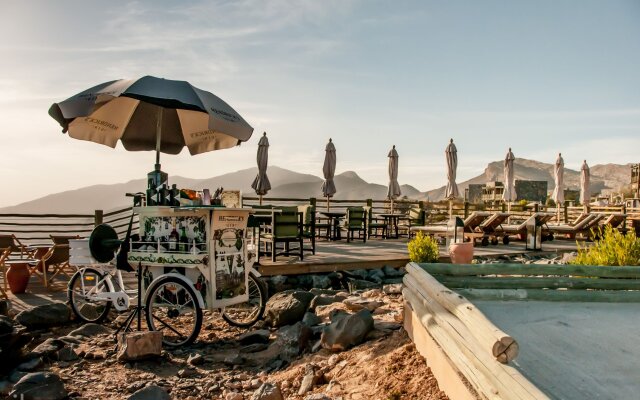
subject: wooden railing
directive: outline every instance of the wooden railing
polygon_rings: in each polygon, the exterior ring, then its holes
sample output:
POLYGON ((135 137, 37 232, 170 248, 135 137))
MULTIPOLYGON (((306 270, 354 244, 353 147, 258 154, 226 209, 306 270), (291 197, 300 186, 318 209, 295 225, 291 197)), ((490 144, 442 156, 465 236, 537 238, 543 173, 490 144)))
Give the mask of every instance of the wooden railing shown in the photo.
MULTIPOLYGON (((96 225, 104 222, 114 227, 119 235, 123 236, 127 229, 132 208, 128 207, 105 213, 101 210, 97 210, 92 214, 26 214, 12 213, 0 214, 0 234, 14 234, 22 241, 32 243, 49 239, 49 235, 78 235, 86 238, 96 225)), ((413 207, 426 209, 429 223, 437 223, 446 220, 449 215, 449 203, 445 201, 437 202, 428 202, 413 200, 400 199, 393 202, 394 211, 403 212, 413 207)), ((371 206, 374 214, 388 212, 392 209, 390 200, 356 199, 331 199, 329 203, 330 211, 344 211, 351 206, 371 206)), ((298 198, 264 197, 261 204, 279 206, 294 206, 314 203, 319 213, 327 210, 327 202, 325 198, 298 198)), ((453 215, 464 218, 475 211, 507 211, 507 205, 493 206, 463 202, 453 202, 451 210, 453 215)), ((545 211, 557 214, 557 208, 540 206, 533 207, 514 204, 510 207, 511 223, 524 221, 535 211, 545 211)), ((640 208, 629 208, 621 206, 589 206, 588 212, 611 213, 624 213, 631 219, 640 220, 640 208)), ((572 221, 585 210, 583 206, 571 207, 560 207, 560 222, 567 223, 572 221)), ((243 196, 243 206, 250 207, 259 204, 259 197, 243 196)), ((133 231, 137 231, 139 223, 137 214, 134 218, 133 231)), ((558 222, 555 218, 552 223, 558 222)))

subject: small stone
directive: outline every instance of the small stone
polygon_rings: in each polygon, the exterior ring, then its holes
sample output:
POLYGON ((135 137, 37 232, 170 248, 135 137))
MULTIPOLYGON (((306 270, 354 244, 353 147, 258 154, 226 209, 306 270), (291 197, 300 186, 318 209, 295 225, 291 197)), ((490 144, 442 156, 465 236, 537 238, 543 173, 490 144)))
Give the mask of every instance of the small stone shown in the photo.
POLYGON ((321 340, 323 347, 331 351, 343 351, 351 347, 362 343, 367 334, 374 328, 374 321, 369 310, 362 310, 354 314, 337 314, 332 319, 331 324, 325 327, 322 333, 321 340))
POLYGON ((162 332, 156 331, 148 331, 144 332, 139 332, 123 333, 118 336, 118 348, 117 359, 120 361, 136 361, 160 356, 162 349, 162 332))
POLYGON ((341 360, 340 355, 336 354, 332 354, 327 361, 327 365, 331 368, 335 367, 338 363, 341 360))
POLYGON ((7 380, 4 380, 0 381, 0 396, 8 396, 11 391, 13 387, 13 383, 7 380))
POLYGON ((79 358, 73 349, 69 345, 65 345, 64 347, 59 350, 55 353, 55 358, 56 360, 65 362, 78 360, 79 358))
POLYGON ((239 365, 243 365, 245 361, 244 357, 238 354, 230 356, 229 356, 224 359, 224 363, 228 365, 236 366, 239 365))
POLYGON ((35 371, 39 369, 43 366, 44 363, 42 358, 40 357, 36 357, 17 366, 17 370, 25 372, 31 372, 35 371))
POLYGON ((128 400, 170 400, 171 398, 166 390, 156 385, 151 385, 139 390, 128 398, 128 400))
POLYGON ((332 398, 327 395, 323 393, 318 393, 314 394, 308 395, 303 399, 306 400, 332 400, 332 398))
POLYGON ((184 368, 186 369, 179 370, 178 373, 178 377, 183 378, 188 378, 193 377, 199 375, 199 373, 194 369, 188 368, 184 368))
POLYGON ((201 354, 195 353, 189 356, 187 360, 187 363, 194 366, 203 364, 205 361, 204 357, 201 354))
POLYGON ((355 292, 355 291, 372 289, 381 287, 380 286, 380 284, 367 281, 365 280, 353 279, 348 282, 350 292, 355 292))
POLYGON ((301 396, 307 393, 312 390, 315 385, 317 381, 317 378, 315 374, 315 370, 312 368, 306 372, 302 380, 300 387, 298 391, 298 395, 301 396))
POLYGON ((32 350, 32 353, 44 357, 51 357, 58 351, 65 346, 64 342, 57 339, 49 338, 37 346, 32 350))
POLYGON ((225 396, 225 400, 243 400, 243 398, 242 394, 235 392, 230 392, 225 396))
POLYGON ((329 305, 335 303, 344 301, 348 297, 343 295, 335 294, 319 294, 314 297, 310 304, 309 309, 314 311, 317 307, 329 305))
POLYGON ((241 345, 246 345, 258 343, 264 343, 268 344, 270 340, 270 331, 265 329, 256 330, 247 332, 240 335, 237 340, 239 341, 241 345))
POLYGON ((383 292, 386 294, 401 294, 403 285, 401 284, 386 284, 384 285, 383 286, 383 292))
POLYGON ((255 353, 266 349, 270 346, 267 344, 262 343, 258 343, 254 344, 251 344, 240 348, 240 352, 243 353, 255 353))
POLYGON ((283 400, 283 396, 279 387, 276 383, 268 382, 261 385, 258 390, 252 395, 251 400, 283 400))
POLYGON ((274 327, 279 327, 295 323, 301 321, 310 303, 315 296, 307 291, 297 290, 292 290, 276 294, 268 300, 265 306, 264 318, 265 322, 274 327))
POLYGON ((79 336, 88 338, 103 334, 108 334, 112 332, 112 330, 102 325, 97 324, 93 323, 87 323, 79 328, 74 330, 67 335, 70 336, 79 336))
POLYGON ((365 309, 372 311, 385 304, 381 301, 371 300, 355 297, 350 298, 346 299, 342 302, 352 311, 359 311, 365 309))

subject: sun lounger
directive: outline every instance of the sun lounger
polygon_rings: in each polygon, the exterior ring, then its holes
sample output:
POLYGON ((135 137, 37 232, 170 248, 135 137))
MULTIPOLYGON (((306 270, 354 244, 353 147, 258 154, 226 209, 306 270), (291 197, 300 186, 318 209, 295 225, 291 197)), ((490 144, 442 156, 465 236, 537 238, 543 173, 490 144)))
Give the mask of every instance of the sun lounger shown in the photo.
POLYGON ((548 230, 552 236, 558 234, 563 235, 567 238, 571 239, 575 239, 577 235, 581 234, 590 237, 593 230, 597 228, 600 221, 604 218, 604 214, 599 213, 591 214, 575 225, 562 224, 560 225, 548 225, 548 230))
POLYGON ((509 218, 510 214, 501 212, 494 213, 481 224, 480 223, 479 229, 483 234, 481 243, 484 247, 490 243, 493 245, 497 245, 499 241, 498 237, 502 237, 504 245, 509 243, 509 236, 503 233, 500 228, 503 223, 509 218))
POLYGON ((622 213, 612 213, 607 216, 601 221, 600 228, 603 229, 607 226, 609 226, 614 229, 618 229, 622 230, 625 220, 626 222, 627 215, 622 213))
MULTIPOLYGON (((504 237, 517 236, 520 240, 524 240, 526 236, 526 230, 527 222, 533 218, 537 218, 542 224, 544 226, 552 219, 555 217, 555 213, 541 212, 536 212, 527 219, 519 224, 503 224, 496 230, 503 235, 503 243, 504 241, 504 237)), ((543 228, 543 240, 545 237, 545 231, 543 228)), ((509 240, 507 238, 507 243, 509 240)))
MULTIPOLYGON (((465 237, 474 240, 479 236, 482 237, 482 232, 478 230, 480 225, 491 216, 491 212, 475 211, 464 220, 464 227, 465 237)), ((419 231, 434 236, 446 236, 448 231, 446 225, 426 225, 422 226, 414 226, 410 228, 410 231, 415 232, 419 231)))

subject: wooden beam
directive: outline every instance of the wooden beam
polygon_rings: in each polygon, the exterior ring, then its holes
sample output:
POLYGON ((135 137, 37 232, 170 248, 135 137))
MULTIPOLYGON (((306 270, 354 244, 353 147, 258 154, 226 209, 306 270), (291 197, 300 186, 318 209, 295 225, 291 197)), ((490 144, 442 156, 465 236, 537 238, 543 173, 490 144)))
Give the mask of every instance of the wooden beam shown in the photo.
POLYGON ((434 278, 414 263, 409 263, 406 267, 407 273, 418 281, 422 289, 445 309, 460 319, 479 340, 481 343, 490 344, 490 348, 493 355, 498 358, 503 357, 505 363, 516 357, 518 350, 515 340, 497 327, 474 305, 466 299, 444 286, 434 278))
POLYGON ((600 302, 623 303, 640 303, 640 291, 600 290, 555 290, 551 289, 547 290, 543 289, 456 289, 456 292, 463 296, 473 300, 500 300, 504 301, 519 300, 557 301, 572 302, 600 302))
POLYGON ((554 277, 499 277, 451 276, 433 275, 438 281, 447 287, 452 288, 497 289, 542 289, 546 288, 555 289, 561 288, 576 289, 624 290, 640 290, 640 279, 622 279, 610 278, 596 279, 592 278, 554 277))
POLYGON ((433 275, 466 276, 489 275, 543 275, 572 276, 613 278, 631 278, 640 279, 640 266, 621 266, 617 267, 607 266, 599 266, 544 264, 458 264, 454 265, 450 264, 422 263, 418 266, 433 275))

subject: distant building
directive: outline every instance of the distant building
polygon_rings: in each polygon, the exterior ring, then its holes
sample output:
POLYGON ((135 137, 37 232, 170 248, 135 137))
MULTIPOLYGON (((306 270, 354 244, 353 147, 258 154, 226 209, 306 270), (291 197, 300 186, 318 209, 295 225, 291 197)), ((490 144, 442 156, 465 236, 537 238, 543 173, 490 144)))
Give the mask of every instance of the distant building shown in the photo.
MULTIPOLYGON (((483 184, 470 184, 467 190, 467 200, 471 203, 482 203, 492 205, 498 204, 502 202, 502 198, 504 191, 504 184, 498 181, 494 181, 483 184)), ((546 203, 548 185, 546 181, 515 180, 516 201, 526 200, 528 202, 546 203)))
POLYGON ((635 164, 631 165, 631 185, 632 191, 633 191, 636 198, 640 198, 640 164, 635 164))

